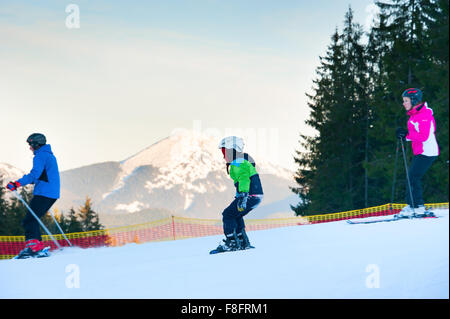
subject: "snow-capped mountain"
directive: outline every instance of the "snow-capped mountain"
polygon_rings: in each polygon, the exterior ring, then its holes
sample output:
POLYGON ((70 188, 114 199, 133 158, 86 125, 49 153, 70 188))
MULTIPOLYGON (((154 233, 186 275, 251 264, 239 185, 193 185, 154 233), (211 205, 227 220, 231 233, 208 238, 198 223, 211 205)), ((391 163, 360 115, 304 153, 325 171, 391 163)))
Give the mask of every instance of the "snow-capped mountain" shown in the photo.
POLYGON ((5 163, 0 163, 0 180, 2 183, 0 186, 6 185, 9 181, 14 181, 20 178, 25 174, 22 170, 15 167, 9 164, 5 163))
MULTIPOLYGON (((235 193, 233 182, 227 174, 225 164, 216 139, 196 132, 186 130, 177 132, 120 162, 105 162, 61 172, 61 197, 55 205, 64 212, 72 207, 77 208, 84 203, 87 195, 93 200, 93 208, 103 215, 141 213, 148 211, 149 216, 155 211, 182 216, 205 218, 221 218, 221 212, 233 200, 235 193)), ((262 218, 273 214, 282 212, 293 215, 289 205, 297 202, 297 198, 288 188, 294 184, 292 172, 269 163, 265 163, 263 159, 254 158, 263 186, 265 196, 261 206, 252 213, 252 218, 262 218)))

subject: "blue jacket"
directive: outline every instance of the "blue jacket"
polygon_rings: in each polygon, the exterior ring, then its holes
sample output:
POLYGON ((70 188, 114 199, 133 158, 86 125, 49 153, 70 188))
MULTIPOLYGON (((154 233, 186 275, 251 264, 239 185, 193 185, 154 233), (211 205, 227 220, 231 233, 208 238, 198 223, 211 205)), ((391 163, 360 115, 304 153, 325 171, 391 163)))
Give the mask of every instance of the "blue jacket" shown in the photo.
POLYGON ((47 197, 57 199, 60 197, 60 178, 57 161, 52 152, 50 144, 47 144, 40 147, 38 150, 34 151, 33 167, 29 174, 24 175, 18 182, 23 186, 30 184, 35 184, 33 194, 47 197))

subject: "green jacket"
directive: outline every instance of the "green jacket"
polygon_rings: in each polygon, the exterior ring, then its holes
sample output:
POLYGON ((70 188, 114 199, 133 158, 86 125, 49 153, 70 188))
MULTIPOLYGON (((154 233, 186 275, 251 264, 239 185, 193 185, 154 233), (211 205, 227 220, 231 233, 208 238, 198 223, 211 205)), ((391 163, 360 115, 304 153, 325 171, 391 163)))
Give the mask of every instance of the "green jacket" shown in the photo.
POLYGON ((251 195, 258 194, 263 194, 262 186, 260 181, 259 176, 254 164, 243 158, 236 158, 230 165, 230 177, 233 179, 237 192, 247 192, 251 195))

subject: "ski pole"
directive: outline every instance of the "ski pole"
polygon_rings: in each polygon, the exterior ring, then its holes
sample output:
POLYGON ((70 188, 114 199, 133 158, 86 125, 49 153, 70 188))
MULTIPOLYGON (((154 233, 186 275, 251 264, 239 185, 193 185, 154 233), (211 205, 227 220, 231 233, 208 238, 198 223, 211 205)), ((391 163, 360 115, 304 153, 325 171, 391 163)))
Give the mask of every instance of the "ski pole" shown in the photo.
POLYGON ((407 163, 404 146, 403 141, 403 139, 400 139, 401 143, 403 156, 406 173, 407 180, 409 192, 411 202, 411 206, 413 211, 413 215, 415 215, 414 204, 413 199, 411 185, 408 170, 407 163))
POLYGON ((33 211, 23 199, 17 192, 15 189, 13 192, 16 197, 20 200, 29 211, 32 215, 39 223, 42 227, 47 233, 51 238, 55 244, 59 249, 63 249, 62 248, 47 228, 40 219, 33 211))
POLYGON ((66 236, 59 224, 54 216, 52 212, 50 212, 51 215, 61 234, 62 234, 66 241, 69 245, 70 246, 72 246, 71 242, 69 240, 66 236))
POLYGON ((390 208, 392 214, 393 212, 393 210, 392 205, 394 201, 394 197, 396 180, 397 167, 399 148, 399 140, 397 139, 396 151, 395 158, 394 166, 393 179, 392 188, 391 199, 391 203, 390 208))

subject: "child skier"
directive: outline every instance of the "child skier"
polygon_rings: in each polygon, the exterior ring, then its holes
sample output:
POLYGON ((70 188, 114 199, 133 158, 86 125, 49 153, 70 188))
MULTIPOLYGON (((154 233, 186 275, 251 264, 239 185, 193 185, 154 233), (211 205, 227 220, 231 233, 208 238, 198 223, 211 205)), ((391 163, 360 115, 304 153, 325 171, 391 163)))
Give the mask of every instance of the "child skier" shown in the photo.
POLYGON ((253 248, 250 243, 245 231, 245 225, 243 217, 259 205, 263 198, 263 191, 260 179, 255 167, 255 162, 249 155, 243 152, 244 143, 242 139, 234 136, 223 138, 219 145, 226 162, 227 172, 234 182, 236 189, 235 199, 231 203, 222 213, 223 219, 223 228, 225 236, 224 243, 218 246, 216 250, 210 252, 215 253, 241 249, 253 248))
POLYGON ((435 135, 436 127, 432 109, 428 107, 427 103, 422 101, 422 91, 416 88, 409 88, 403 92, 402 96, 403 100, 403 105, 409 117, 407 124, 407 130, 403 128, 398 128, 396 132, 397 138, 412 142, 412 148, 414 156, 408 170, 411 189, 411 194, 408 184, 406 188, 406 200, 408 205, 399 213, 399 217, 411 217, 415 214, 423 214, 425 210, 424 202, 422 192, 421 179, 436 159, 439 154, 439 150, 435 135))
MULTIPOLYGON (((33 197, 29 205, 35 214, 40 218, 45 215, 50 208, 60 196, 60 179, 58 167, 56 159, 52 152, 50 144, 46 144, 46 139, 44 135, 39 133, 34 133, 28 137, 27 142, 30 146, 30 150, 34 153, 33 163, 33 167, 31 171, 15 182, 9 182, 6 186, 11 192, 22 186, 30 184, 34 184, 33 197)), ((25 231, 25 247, 16 258, 20 259, 34 257, 43 257, 47 256, 43 250, 45 248, 41 240, 40 226, 37 220, 28 211, 22 223, 25 231)))

